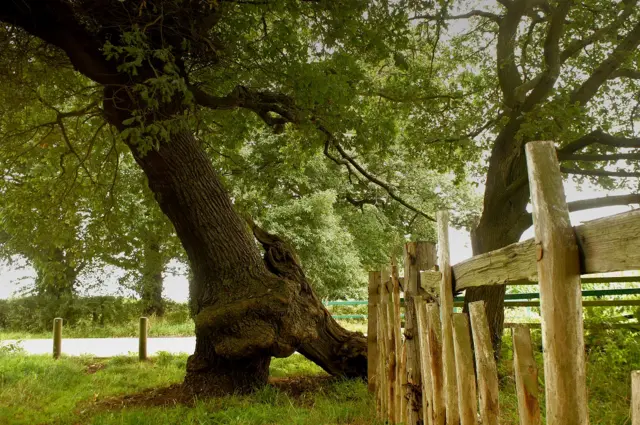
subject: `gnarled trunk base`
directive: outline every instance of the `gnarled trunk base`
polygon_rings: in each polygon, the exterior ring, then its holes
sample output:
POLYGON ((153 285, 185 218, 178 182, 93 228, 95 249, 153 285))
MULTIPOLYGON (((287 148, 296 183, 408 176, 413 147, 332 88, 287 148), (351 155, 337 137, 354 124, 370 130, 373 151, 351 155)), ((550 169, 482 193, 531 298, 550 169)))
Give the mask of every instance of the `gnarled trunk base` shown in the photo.
MULTIPOLYGON (((267 384, 271 356, 263 356, 251 358, 233 359, 226 359, 216 356, 206 361, 199 355, 195 354, 189 357, 187 365, 187 372, 184 382, 184 387, 187 392, 197 395, 211 395, 242 394, 248 393, 260 388, 267 384)), ((204 346, 212 345, 211 341, 200 338, 198 344, 204 346)))
MULTIPOLYGON (((149 185, 162 210, 172 222, 189 258, 192 274, 190 288, 191 306, 196 328, 196 351, 188 360, 185 388, 191 393, 216 395, 249 391, 267 382, 270 357, 288 357, 300 348, 330 373, 345 376, 367 376, 366 343, 363 337, 344 330, 332 319, 308 283, 292 252, 281 239, 254 226, 254 235, 265 247, 264 259, 260 258, 255 242, 247 230, 247 225, 234 210, 230 198, 205 152, 186 126, 176 126, 169 141, 161 143, 158 148, 141 154, 136 145, 130 147, 135 159, 147 176, 149 185)), ((107 89, 105 97, 105 108, 111 121, 121 129, 132 105, 115 90, 107 89)))

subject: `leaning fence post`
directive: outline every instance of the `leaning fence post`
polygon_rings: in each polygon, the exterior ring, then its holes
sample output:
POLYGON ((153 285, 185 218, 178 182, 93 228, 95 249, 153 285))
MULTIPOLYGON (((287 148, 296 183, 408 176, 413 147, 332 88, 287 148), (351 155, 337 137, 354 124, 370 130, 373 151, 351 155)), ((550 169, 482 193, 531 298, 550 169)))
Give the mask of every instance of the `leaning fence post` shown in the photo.
POLYGON ((477 397, 475 376, 471 343, 471 339, 468 316, 463 313, 457 313, 452 316, 453 328, 453 333, 457 382, 458 404, 460 419, 460 425, 477 425, 477 397))
POLYGON ((53 359, 59 359, 61 355, 62 334, 62 330, 63 318, 55 318, 53 324, 53 359))
POLYGON ((420 270, 428 270, 435 264, 434 245, 426 242, 407 242, 405 246, 405 275, 404 279, 405 301, 405 332, 407 348, 407 377, 408 382, 407 389, 408 398, 407 405, 409 425, 414 425, 422 421, 422 404, 419 342, 417 338, 417 324, 413 297, 420 294, 420 270))
POLYGON ((527 327, 519 326, 512 328, 512 337, 514 357, 514 365, 518 403, 518 410, 520 421, 520 425, 541 425, 541 420, 540 407, 538 397, 538 375, 537 366, 533 354, 530 329, 527 327))
POLYGON ((139 328, 139 361, 147 361, 147 345, 148 323, 148 319, 145 317, 140 317, 139 328))
POLYGON ((407 386, 405 387, 407 396, 407 423, 410 425, 416 425, 419 421, 421 417, 421 396, 418 394, 421 382, 418 353, 417 327, 413 297, 417 294, 418 279, 417 274, 417 242, 410 242, 405 244, 404 260, 405 260, 404 290, 405 310, 405 339, 407 358, 406 368, 407 378, 407 386))
POLYGON ((378 290, 380 278, 380 272, 370 271, 369 273, 368 302, 368 326, 367 335, 368 345, 367 349, 368 371, 368 388, 370 392, 375 392, 376 386, 376 373, 378 365, 377 334, 377 316, 378 290))
POLYGON ((425 425, 431 425, 433 416, 432 407, 433 409, 432 387, 432 383, 430 370, 430 366, 428 332, 428 319, 426 311, 426 304, 421 296, 414 296, 415 312, 418 326, 417 331, 419 344, 420 362, 420 367, 422 382, 422 397, 423 417, 425 425))
POLYGON ((385 397, 387 401, 387 419, 391 422, 395 416, 395 389, 394 385, 395 377, 395 343, 393 323, 393 312, 390 300, 392 289, 391 275, 392 271, 390 266, 384 266, 381 272, 380 301, 383 312, 383 319, 385 355, 384 366, 383 372, 385 375, 384 379, 386 383, 385 392, 385 397))
POLYGON ((498 425, 499 421, 499 392, 497 369, 491 338, 491 334, 484 304, 484 301, 477 301, 469 304, 469 310, 475 353, 480 410, 483 425, 498 425))
POLYGON ((392 265, 392 282, 393 286, 392 291, 393 317, 394 338, 395 352, 395 378, 394 382, 395 394, 394 393, 395 415, 393 421, 398 424, 402 422, 402 413, 405 409, 404 388, 402 382, 403 376, 405 372, 402 366, 403 361, 402 356, 402 349, 403 345, 402 336, 401 311, 400 300, 400 288, 397 264, 393 260, 392 265))
POLYGON ((546 420, 548 425, 581 425, 589 423, 587 403, 586 376, 579 252, 574 232, 571 226, 556 150, 552 142, 534 142, 526 144, 526 151, 537 252, 537 264, 540 296, 543 342, 545 347, 544 356, 546 404, 546 420))
POLYGON ((631 409, 632 425, 640 425, 640 371, 634 371, 631 375, 632 394, 631 409))
POLYGON ((380 302, 377 306, 377 316, 378 334, 377 338, 379 346, 378 349, 378 369, 376 375, 377 382, 376 387, 376 391, 378 395, 380 406, 380 419, 385 421, 388 416, 389 408, 388 385, 386 371, 387 348, 385 312, 384 306, 380 302))
POLYGON ((446 412, 446 423, 457 424, 460 420, 458 409, 456 378, 456 369, 455 362, 452 324, 453 304, 453 290, 452 275, 450 261, 449 238, 448 226, 449 216, 448 211, 439 211, 437 215, 438 237, 438 264, 442 274, 440 286, 440 301, 443 345, 442 354, 444 370, 444 377, 446 412))
POLYGON ((431 303, 426 306, 428 329, 428 343, 432 389, 432 395, 433 405, 432 410, 433 418, 432 425, 445 425, 446 411, 444 388, 443 366, 442 353, 442 342, 440 312, 436 303, 431 303))

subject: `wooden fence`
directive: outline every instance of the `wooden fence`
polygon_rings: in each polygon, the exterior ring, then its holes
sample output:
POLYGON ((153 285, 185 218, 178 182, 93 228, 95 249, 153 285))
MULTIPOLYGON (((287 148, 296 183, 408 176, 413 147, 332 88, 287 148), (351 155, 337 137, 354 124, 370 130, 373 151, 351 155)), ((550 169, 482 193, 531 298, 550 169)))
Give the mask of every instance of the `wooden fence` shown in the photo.
MULTIPOLYGON (((451 266, 449 258, 448 212, 438 213, 438 261, 435 265, 435 246, 422 242, 406 243, 404 267, 405 329, 401 329, 400 279, 395 265, 370 273, 369 294, 369 386, 376 394, 378 417, 392 424, 457 425, 497 425, 499 416, 498 378, 484 302, 469 304, 469 313, 453 313, 454 293, 477 286, 530 284, 538 280, 544 352, 546 423, 550 425, 588 425, 588 418, 583 327, 581 275, 640 269, 640 211, 635 211, 571 227, 555 148, 551 142, 536 142, 527 144, 526 151, 536 239, 515 244, 451 266)), ((514 365, 520 423, 524 425, 537 425, 542 423, 538 390, 538 376, 529 327, 513 327, 514 365)), ((640 371, 632 373, 632 425, 640 425, 640 371)))

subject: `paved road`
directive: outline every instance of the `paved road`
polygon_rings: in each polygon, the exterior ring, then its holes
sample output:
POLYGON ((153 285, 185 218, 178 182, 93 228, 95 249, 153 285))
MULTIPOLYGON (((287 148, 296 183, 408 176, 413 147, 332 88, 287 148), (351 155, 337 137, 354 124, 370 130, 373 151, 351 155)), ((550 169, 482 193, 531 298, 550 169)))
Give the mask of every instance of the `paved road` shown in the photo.
MULTIPOLYGON (((121 355, 126 355, 133 353, 137 355, 138 349, 138 338, 91 338, 75 339, 69 338, 62 340, 62 353, 66 355, 76 356, 85 354, 100 357, 111 357, 121 355)), ((147 349, 148 355, 154 355, 161 351, 169 352, 173 354, 184 353, 190 354, 194 352, 195 348, 195 337, 169 337, 167 338, 148 338, 147 349)), ((53 350, 53 344, 52 339, 28 339, 23 341, 11 340, 3 340, 0 345, 14 344, 18 344, 29 354, 50 354, 53 350)))

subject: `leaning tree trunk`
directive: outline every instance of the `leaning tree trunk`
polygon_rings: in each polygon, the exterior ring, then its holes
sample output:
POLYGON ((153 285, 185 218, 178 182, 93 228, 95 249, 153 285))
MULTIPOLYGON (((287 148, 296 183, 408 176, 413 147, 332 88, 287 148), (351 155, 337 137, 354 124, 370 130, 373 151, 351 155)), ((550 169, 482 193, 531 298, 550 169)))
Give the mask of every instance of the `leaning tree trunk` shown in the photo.
MULTIPOLYGON (((530 219, 526 209, 529 199, 529 192, 526 180, 527 172, 523 142, 516 143, 514 137, 517 128, 508 126, 497 139, 492 150, 485 191, 483 212, 478 225, 471 231, 473 254, 478 255, 496 250, 517 242, 530 224, 530 219)), ((468 304, 475 301, 484 301, 496 358, 500 357, 501 341, 504 325, 504 299, 506 286, 500 285, 466 289, 464 310, 468 312, 468 304)))
POLYGON ((300 282, 304 294, 311 299, 315 305, 321 307, 321 315, 317 318, 315 330, 319 337, 302 343, 298 350, 303 355, 320 366, 330 374, 348 377, 367 377, 367 341, 361 333, 348 331, 341 327, 324 307, 311 288, 293 250, 281 239, 277 235, 269 234, 251 222, 254 235, 265 249, 264 260, 266 267, 274 274, 290 280, 300 282))
MULTIPOLYGON (((185 387, 195 393, 220 394, 246 392, 266 383, 271 356, 287 357, 299 349, 304 353, 309 346, 309 356, 330 372, 350 376, 366 376, 366 344, 363 337, 343 330, 328 317, 328 313, 301 274, 279 275, 268 269, 247 229, 247 225, 233 209, 231 201, 209 159, 188 128, 174 131, 169 142, 162 143, 159 148, 141 155, 136 146, 130 146, 134 157, 146 175, 151 189, 162 210, 172 222, 188 256, 192 273, 190 293, 196 328, 196 352, 188 358, 185 387), (346 362, 340 356, 344 353, 351 353, 355 360, 346 362)), ((107 107, 113 103, 108 100, 105 104, 111 122, 121 128, 125 118, 120 111, 131 109, 107 107)))

